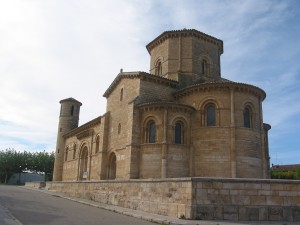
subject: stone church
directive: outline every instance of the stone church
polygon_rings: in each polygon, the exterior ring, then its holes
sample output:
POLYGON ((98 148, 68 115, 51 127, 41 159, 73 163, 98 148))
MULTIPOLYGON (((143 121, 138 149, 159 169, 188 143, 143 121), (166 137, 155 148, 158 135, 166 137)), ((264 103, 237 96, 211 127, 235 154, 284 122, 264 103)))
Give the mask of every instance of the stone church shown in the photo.
POLYGON ((107 108, 106 113, 78 127, 79 115, 81 103, 73 98, 68 98, 60 101, 61 107, 59 121, 53 181, 74 181, 87 180, 132 179, 198 177, 251 178, 268 178, 269 166, 268 131, 271 127, 263 122, 262 102, 266 96, 264 90, 252 85, 231 81, 221 77, 221 69, 220 58, 223 51, 223 41, 194 29, 184 29, 182 30, 166 31, 149 43, 146 47, 150 57, 150 72, 120 72, 105 92, 103 96, 107 99, 107 108))

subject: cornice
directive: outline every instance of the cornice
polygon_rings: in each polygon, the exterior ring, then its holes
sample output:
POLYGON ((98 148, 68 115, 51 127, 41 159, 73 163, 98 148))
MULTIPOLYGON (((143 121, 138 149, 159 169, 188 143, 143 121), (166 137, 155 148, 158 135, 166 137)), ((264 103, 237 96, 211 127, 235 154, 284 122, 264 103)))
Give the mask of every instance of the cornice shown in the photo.
POLYGON ((191 113, 197 110, 193 107, 189 105, 182 104, 174 102, 166 102, 160 101, 162 102, 158 102, 152 101, 154 102, 149 102, 140 104, 136 106, 138 108, 145 111, 151 110, 162 109, 170 109, 183 110, 188 112, 191 113))
POLYGON ((173 96, 174 94, 175 99, 178 99, 184 96, 191 94, 195 92, 202 91, 200 92, 206 91, 220 89, 231 89, 236 91, 252 93, 254 95, 258 96, 261 100, 262 101, 266 98, 266 93, 261 89, 255 86, 243 83, 229 82, 219 82, 221 83, 215 82, 211 82, 213 83, 204 83, 192 85, 178 91, 174 92, 173 96))
POLYGON ((263 123, 263 128, 267 131, 269 131, 271 129, 271 125, 266 123, 263 123))
POLYGON ((197 38, 213 44, 217 46, 218 46, 221 51, 221 55, 223 52, 223 41, 214 37, 194 29, 184 29, 180 30, 176 30, 166 31, 164 32, 148 44, 146 47, 149 53, 149 55, 152 49, 166 40, 170 38, 183 37, 195 37, 197 38))
POLYGON ((68 138, 75 135, 79 135, 80 136, 79 134, 96 125, 101 123, 101 118, 104 116, 99 116, 101 117, 98 117, 78 127, 63 135, 64 138, 68 138))
POLYGON ((59 103, 68 102, 74 102, 81 106, 82 104, 82 103, 75 99, 71 97, 69 98, 67 98, 60 101, 59 103))
POLYGON ((114 80, 109 87, 105 92, 103 95, 103 97, 108 97, 117 85, 122 79, 138 79, 153 82, 176 88, 178 86, 178 82, 174 80, 151 74, 144 72, 139 71, 137 72, 123 72, 119 73, 117 77, 114 80))

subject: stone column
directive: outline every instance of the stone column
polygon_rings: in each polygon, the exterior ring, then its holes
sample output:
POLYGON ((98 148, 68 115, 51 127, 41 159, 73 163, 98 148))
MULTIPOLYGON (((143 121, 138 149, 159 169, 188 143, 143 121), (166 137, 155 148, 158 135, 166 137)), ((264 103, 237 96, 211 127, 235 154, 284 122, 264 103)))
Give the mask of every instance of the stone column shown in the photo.
POLYGON ((235 140, 235 117, 234 100, 234 90, 232 87, 230 90, 230 94, 231 108, 230 106, 231 112, 230 129, 230 153, 231 171, 231 176, 232 178, 236 178, 236 157, 235 140))
POLYGON ((168 114, 167 109, 166 107, 164 113, 163 130, 163 135, 162 152, 162 165, 161 178, 166 178, 167 176, 167 123, 168 125, 167 120, 168 114))
POLYGON ((181 61, 182 57, 182 39, 180 35, 179 38, 179 52, 178 61, 179 59, 178 66, 178 71, 181 71, 182 67, 182 59, 181 61))

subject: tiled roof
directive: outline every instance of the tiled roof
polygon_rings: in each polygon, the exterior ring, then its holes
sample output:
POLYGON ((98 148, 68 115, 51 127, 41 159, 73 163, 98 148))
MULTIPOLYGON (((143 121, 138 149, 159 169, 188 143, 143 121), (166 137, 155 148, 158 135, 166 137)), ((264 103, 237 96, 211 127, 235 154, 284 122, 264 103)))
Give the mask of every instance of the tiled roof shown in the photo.
POLYGON ((236 90, 247 90, 256 95, 260 96, 262 101, 263 100, 264 100, 266 96, 266 93, 261 89, 255 86, 249 84, 233 82, 234 81, 227 80, 223 78, 219 78, 219 79, 206 80, 202 82, 194 82, 193 84, 183 88, 179 90, 174 93, 174 96, 179 97, 188 93, 192 92, 196 89, 201 89, 222 88, 233 88, 236 90))
POLYGON ((60 101, 60 103, 65 102, 75 102, 80 104, 81 106, 82 104, 82 103, 75 99, 71 97, 69 98, 67 98, 60 101))
POLYGON ((113 90, 120 81, 125 78, 133 79, 137 78, 138 79, 146 79, 150 81, 156 82, 162 84, 168 85, 173 87, 177 87, 178 83, 177 81, 159 76, 151 74, 144 72, 139 71, 137 72, 122 72, 118 74, 118 75, 111 84, 108 88, 103 95, 103 97, 108 97, 113 90))
POLYGON ((214 44, 218 46, 219 46, 222 55, 223 51, 223 41, 214 37, 194 29, 184 29, 180 30, 176 30, 166 31, 164 32, 148 44, 146 47, 149 53, 153 48, 164 41, 169 38, 181 36, 187 37, 185 36, 193 36, 203 40, 214 44))
POLYGON ((66 138, 74 135, 94 126, 97 124, 101 123, 101 118, 105 116, 105 114, 102 116, 96 117, 96 118, 76 128, 63 135, 66 138))
POLYGON ((275 171, 294 171, 298 169, 300 169, 300 164, 291 164, 287 165, 272 165, 271 169, 275 171))

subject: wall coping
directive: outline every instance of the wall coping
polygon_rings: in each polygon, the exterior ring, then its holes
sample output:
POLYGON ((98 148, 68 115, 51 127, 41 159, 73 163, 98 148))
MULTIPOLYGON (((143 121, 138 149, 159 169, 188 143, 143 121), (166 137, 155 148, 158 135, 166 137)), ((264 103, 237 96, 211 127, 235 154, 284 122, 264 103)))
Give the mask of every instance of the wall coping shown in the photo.
POLYGON ((185 177, 181 178, 176 178, 154 179, 140 179, 118 180, 100 180, 78 181, 53 181, 48 183, 144 183, 150 183, 169 182, 213 182, 234 183, 254 183, 275 184, 296 184, 300 185, 300 180, 296 180, 276 179, 262 179, 240 178, 222 178, 202 177, 185 177))

